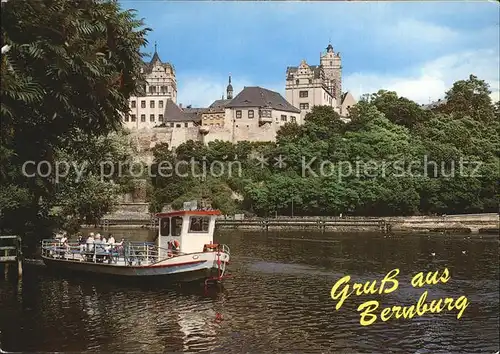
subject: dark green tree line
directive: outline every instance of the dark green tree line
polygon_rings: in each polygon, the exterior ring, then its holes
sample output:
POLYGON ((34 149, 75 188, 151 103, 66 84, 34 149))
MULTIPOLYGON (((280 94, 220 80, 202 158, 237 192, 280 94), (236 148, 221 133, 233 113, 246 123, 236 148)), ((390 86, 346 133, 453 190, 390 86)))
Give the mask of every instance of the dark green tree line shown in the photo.
POLYGON ((24 1, 9 1, 2 5, 2 45, 9 45, 11 50, 2 55, 1 82, 1 141, 0 154, 2 162, 0 170, 2 189, 0 193, 1 229, 21 234, 33 229, 39 232, 53 221, 51 215, 54 205, 61 205, 66 214, 77 219, 94 219, 100 215, 90 215, 85 211, 97 203, 105 209, 109 198, 104 198, 109 186, 99 184, 91 174, 93 169, 95 176, 96 146, 115 157, 123 155, 117 145, 104 143, 116 139, 113 134, 121 129, 121 115, 128 110, 128 99, 141 82, 142 47, 147 43, 145 37, 148 30, 132 11, 121 11, 117 1, 28 0, 24 1), (62 159, 72 162, 94 161, 79 183, 75 183, 71 174, 64 180, 56 180, 55 175, 28 177, 21 170, 26 161, 40 162, 45 160, 52 166, 62 159))
MULTIPOLYGON (((489 87, 485 82, 472 75, 467 79, 456 82, 446 94, 443 104, 433 109, 428 109, 396 93, 382 90, 367 96, 351 109, 351 121, 345 122, 329 107, 315 107, 305 118, 305 124, 288 123, 278 131, 276 143, 267 144, 215 142, 206 145, 189 142, 171 151, 165 145, 157 150, 168 154, 172 162, 191 158, 200 159, 205 158, 207 162, 224 159, 229 162, 237 157, 242 167, 241 176, 209 177, 204 185, 218 187, 207 197, 217 200, 215 207, 226 206, 224 212, 242 211, 263 215, 292 215, 292 206, 294 215, 336 215, 343 214, 371 216, 488 212, 497 211, 500 143, 499 134, 498 104, 491 103, 489 87)), ((151 199, 154 210, 176 199, 178 207, 182 201, 197 198, 202 181, 195 178, 160 178, 156 181, 162 186, 154 189, 151 199)), ((156 156, 158 163, 162 157, 156 156)))

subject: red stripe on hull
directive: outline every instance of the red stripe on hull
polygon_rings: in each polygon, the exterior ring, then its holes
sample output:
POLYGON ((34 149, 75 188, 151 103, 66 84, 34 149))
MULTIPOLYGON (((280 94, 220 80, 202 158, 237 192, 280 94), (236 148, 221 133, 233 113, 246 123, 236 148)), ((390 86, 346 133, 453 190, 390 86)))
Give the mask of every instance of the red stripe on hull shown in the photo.
POLYGON ((42 257, 43 260, 47 259, 48 261, 52 261, 64 263, 72 263, 90 265, 95 266, 110 267, 114 267, 132 269, 158 268, 165 268, 178 266, 200 264, 208 261, 205 260, 191 261, 187 262, 170 264, 158 265, 152 264, 154 265, 140 266, 127 266, 112 264, 104 263, 82 262, 78 262, 70 260, 62 259, 57 259, 42 257))

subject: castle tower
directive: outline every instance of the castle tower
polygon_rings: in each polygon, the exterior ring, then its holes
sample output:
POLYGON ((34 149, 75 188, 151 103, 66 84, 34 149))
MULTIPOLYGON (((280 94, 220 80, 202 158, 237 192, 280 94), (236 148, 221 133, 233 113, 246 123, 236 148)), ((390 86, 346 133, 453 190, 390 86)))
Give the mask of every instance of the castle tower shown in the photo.
POLYGON ((231 75, 229 75, 229 79, 226 91, 227 95, 227 99, 233 99, 233 88, 231 82, 231 75))
POLYGON ((338 106, 340 106, 341 102, 342 90, 342 75, 341 70, 342 70, 340 53, 335 53, 333 47, 330 43, 327 47, 325 53, 320 54, 320 64, 323 68, 325 74, 325 78, 326 84, 333 97, 335 98, 338 106))

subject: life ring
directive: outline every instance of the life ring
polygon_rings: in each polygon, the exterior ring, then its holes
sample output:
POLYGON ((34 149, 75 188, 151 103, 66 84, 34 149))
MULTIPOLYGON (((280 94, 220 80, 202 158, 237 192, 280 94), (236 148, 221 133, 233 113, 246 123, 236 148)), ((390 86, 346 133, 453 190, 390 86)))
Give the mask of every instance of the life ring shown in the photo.
POLYGON ((219 247, 219 244, 205 244, 204 247, 203 252, 214 251, 219 247))

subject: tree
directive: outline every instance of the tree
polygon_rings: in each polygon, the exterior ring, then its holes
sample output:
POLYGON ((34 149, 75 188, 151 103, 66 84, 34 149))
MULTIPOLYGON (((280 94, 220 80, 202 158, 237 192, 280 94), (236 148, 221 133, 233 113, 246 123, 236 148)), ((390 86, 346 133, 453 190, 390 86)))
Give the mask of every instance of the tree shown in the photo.
POLYGON ((380 112, 384 114, 387 119, 393 123, 404 126, 411 129, 417 124, 428 118, 429 112, 424 110, 416 103, 404 97, 398 97, 397 92, 383 90, 379 90, 378 92, 371 95, 370 99, 370 103, 374 105, 380 112))
POLYGON ((475 75, 470 75, 468 80, 462 80, 455 82, 450 90, 446 94, 446 103, 442 105, 438 108, 438 111, 448 114, 453 114, 457 116, 468 116, 476 120, 484 122, 491 122, 495 117, 494 107, 490 96, 491 92, 488 84, 483 80, 478 79, 475 75))
POLYGON ((116 131, 121 125, 121 116, 128 111, 128 99, 136 90, 143 79, 140 73, 142 62, 141 47, 146 44, 145 36, 148 31, 131 11, 121 11, 117 1, 74 1, 56 0, 50 1, 28 0, 23 2, 9 1, 2 8, 2 45, 10 45, 10 51, 2 56, 1 109, 1 169, 2 185, 14 193, 1 195, 7 206, 2 208, 2 221, 18 219, 14 232, 22 233, 36 226, 37 222, 48 217, 48 201, 53 200, 57 187, 53 176, 29 178, 20 171, 26 161, 46 161, 53 167, 58 148, 70 146, 75 136, 85 135, 87 143, 92 143, 94 137, 116 131))

